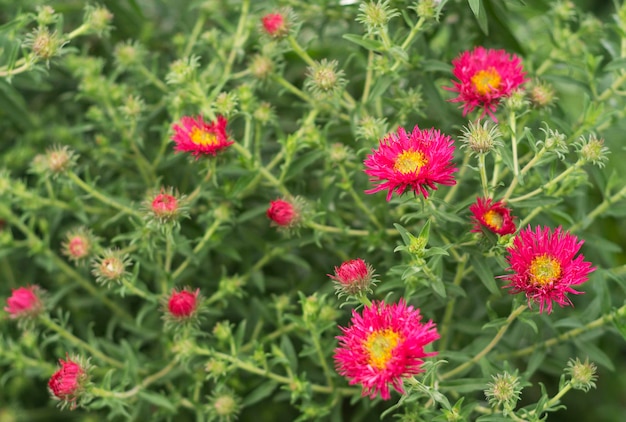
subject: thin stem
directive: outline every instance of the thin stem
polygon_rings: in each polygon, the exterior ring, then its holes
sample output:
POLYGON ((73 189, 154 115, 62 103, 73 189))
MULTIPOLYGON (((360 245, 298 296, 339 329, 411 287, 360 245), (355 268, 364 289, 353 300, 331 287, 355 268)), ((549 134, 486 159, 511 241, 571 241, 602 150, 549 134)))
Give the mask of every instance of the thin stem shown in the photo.
POLYGON ((95 198, 101 202, 111 207, 130 215, 134 216, 138 218, 142 218, 142 216, 139 212, 124 205, 112 199, 101 193, 78 177, 73 171, 68 171, 66 174, 71 180, 83 190, 87 193, 95 198))
POLYGON ((520 178, 522 178, 541 158, 545 154, 546 150, 544 146, 523 168, 522 169, 517 176, 516 174, 513 179, 502 200, 507 201, 510 197, 519 182, 520 178))
POLYGON ((493 349, 497 345, 512 323, 527 307, 527 305, 521 305, 513 311, 507 319, 505 324, 500 328, 490 343, 470 360, 461 365, 456 368, 441 375, 440 379, 444 380, 461 373, 475 364, 493 349))
POLYGON ((42 315, 39 319, 40 322, 48 328, 56 332, 64 338, 72 343, 76 346, 89 352, 93 356, 112 366, 120 369, 124 367, 123 363, 107 356, 103 353, 89 344, 75 336, 64 328, 54 322, 46 315, 42 315))
POLYGON ((205 13, 201 13, 198 17, 195 23, 191 33, 188 39, 183 53, 183 57, 188 57, 191 53, 195 44, 196 43, 201 32, 206 19, 205 13))
POLYGON ((524 195, 509 200, 508 202, 511 203, 519 202, 532 197, 551 187, 557 183, 576 170, 584 164, 584 160, 578 160, 574 165, 569 167, 559 175, 553 179, 549 181, 543 186, 536 189, 524 195))
POLYGON ((184 262, 172 273, 172 279, 175 280, 184 272, 191 262, 204 247, 219 227, 223 221, 218 218, 213 223, 207 230, 204 235, 200 241, 193 250, 192 255, 186 258, 184 262))
MULTIPOLYGON (((462 180, 469 167, 468 165, 471 157, 471 153, 466 153, 464 157, 458 174, 456 178, 458 181, 462 180)), ((461 184, 457 183, 451 187, 446 195, 443 200, 444 203, 449 204, 456 194, 461 184)))
POLYGON ((514 175, 517 179, 519 172, 519 165, 517 149, 516 123, 515 113, 511 112, 509 115, 509 122, 511 133, 511 140, 513 160, 513 169, 514 175))
MULTIPOLYGON (((415 26, 411 30, 409 34, 401 46, 402 50, 406 51, 410 45, 417 34, 418 34, 426 20, 424 17, 420 17, 415 26)), ((397 70, 401 63, 400 59, 396 59, 395 63, 393 65, 390 70, 392 73, 397 70)))
POLYGON ((291 35, 287 36, 287 40, 292 49, 302 60, 306 62, 309 66, 313 67, 317 64, 315 62, 309 55, 299 44, 295 38, 291 35))
POLYGON ((368 100, 372 83, 373 69, 373 61, 375 56, 373 51, 371 49, 368 54, 368 60, 367 64, 366 75, 361 102, 364 105, 368 100))
POLYGON ((486 169, 485 162, 485 154, 478 154, 478 164, 481 182, 481 184, 483 192, 483 196, 484 198, 488 198, 490 197, 489 193, 489 189, 487 179, 486 169))
POLYGON ((340 164, 339 169, 342 177, 350 195, 352 197, 356 204, 368 217, 376 226, 379 230, 383 227, 371 210, 370 208, 366 206, 359 195, 355 191, 350 178, 344 166, 340 164))
POLYGON ((626 305, 623 305, 622 307, 591 322, 583 326, 568 331, 560 335, 525 348, 508 353, 499 354, 495 356, 495 360, 503 360, 532 354, 536 350, 547 349, 559 343, 576 337, 586 332, 596 328, 599 328, 617 319, 620 319, 626 317, 626 305))
POLYGON ((572 232, 576 231, 584 227, 588 227, 598 216, 607 211, 610 206, 621 199, 626 196, 626 187, 624 187, 618 192, 609 198, 605 198, 603 202, 600 204, 591 212, 571 227, 570 230, 572 232))
POLYGON ((146 388, 157 381, 169 374, 178 364, 177 360, 172 360, 170 363, 159 371, 147 377, 139 384, 128 391, 122 392, 109 391, 96 387, 91 388, 90 391, 94 395, 105 398, 110 398, 125 399, 133 397, 146 388))
POLYGON ((295 86, 285 79, 280 75, 272 75, 272 80, 279 84, 293 94, 297 96, 303 100, 315 106, 315 100, 304 92, 295 86))
MULTIPOLYGON (((446 306, 441 326, 440 335, 439 348, 440 352, 445 350, 449 341, 450 323, 454 313, 456 298, 452 298, 446 306)), ((458 262, 455 277, 453 281, 453 286, 460 286, 465 272, 465 267, 468 257, 465 253, 458 262)))
MULTIPOLYGON (((260 174, 279 190, 283 195, 287 196, 291 196, 291 195, 287 188, 270 172, 263 166, 259 163, 256 167, 260 174)), ((236 150, 248 160, 255 161, 251 153, 239 143, 236 142, 231 146, 236 150)))
MULTIPOLYGON (((371 232, 367 230, 350 229, 324 225, 312 221, 308 221, 304 224, 312 229, 327 233, 338 234, 345 234, 345 235, 358 237, 363 236, 367 236, 371 235, 371 232)), ((394 236, 398 235, 397 230, 393 229, 388 229, 384 231, 385 235, 394 236)))
POLYGON ((166 84, 162 81, 152 72, 143 64, 137 66, 138 71, 149 81, 156 87, 161 91, 165 93, 169 93, 170 91, 166 84))

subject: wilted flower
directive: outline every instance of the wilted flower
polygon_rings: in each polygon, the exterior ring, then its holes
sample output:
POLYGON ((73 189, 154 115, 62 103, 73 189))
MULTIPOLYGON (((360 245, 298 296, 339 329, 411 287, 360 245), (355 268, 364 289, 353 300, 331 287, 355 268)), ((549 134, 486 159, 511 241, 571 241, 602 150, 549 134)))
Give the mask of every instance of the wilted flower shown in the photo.
POLYGON ((440 338, 432 321, 422 324, 419 310, 407 305, 402 299, 397 303, 389 305, 382 302, 375 302, 370 306, 364 307, 361 315, 353 310, 350 327, 340 327, 344 335, 337 337, 340 346, 335 349, 334 357, 337 370, 341 375, 347 377, 350 385, 358 384, 362 386, 362 394, 373 399, 379 394, 385 400, 390 398, 389 384, 399 392, 404 394, 403 379, 422 372, 423 358, 435 355, 437 352, 427 353, 423 347, 440 338))
POLYGON ((379 148, 365 158, 365 173, 369 175, 372 182, 381 182, 375 187, 364 192, 370 194, 388 189, 387 198, 389 202, 394 191, 401 196, 409 188, 417 194, 421 194, 427 199, 429 195, 428 188, 437 190, 436 184, 451 185, 456 184, 453 174, 457 169, 452 166, 452 161, 454 150, 453 142, 451 138, 434 129, 422 130, 416 125, 411 134, 407 134, 404 128, 398 128, 397 133, 391 133, 379 142, 379 148))
POLYGON ((581 284, 587 281, 589 273, 595 269, 589 262, 585 261, 582 254, 576 256, 584 242, 559 227, 553 233, 549 227, 542 228, 538 226, 534 230, 530 226, 520 231, 513 241, 513 245, 507 249, 509 268, 513 273, 500 277, 511 282, 506 287, 512 288, 511 293, 525 292, 530 307, 533 301, 539 304, 540 312, 546 311, 551 314, 553 301, 562 307, 572 303, 567 296, 568 293, 577 294, 583 293, 573 289, 572 286, 581 284))

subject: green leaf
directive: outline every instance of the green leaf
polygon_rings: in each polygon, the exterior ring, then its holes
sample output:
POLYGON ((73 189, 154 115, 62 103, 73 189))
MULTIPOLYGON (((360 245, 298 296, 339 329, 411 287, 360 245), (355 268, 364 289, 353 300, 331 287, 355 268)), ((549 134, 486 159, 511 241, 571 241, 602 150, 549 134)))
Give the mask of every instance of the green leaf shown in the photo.
POLYGON ((476 18, 481 29, 488 36, 488 24, 486 12, 484 5, 482 0, 468 0, 469 5, 476 18))
POLYGON ((367 50, 371 50, 380 52, 385 51, 384 45, 380 42, 374 40, 363 38, 362 36, 354 34, 343 34, 343 38, 349 41, 359 45, 367 49, 367 50))
POLYGON ((174 414, 176 411, 176 407, 164 396, 160 394, 148 391, 141 391, 139 394, 140 397, 150 403, 158 407, 166 409, 174 414))
POLYGON ((619 70, 626 69, 626 58, 619 58, 613 60, 606 65, 603 69, 605 72, 609 72, 619 70))
POLYGON ((267 397, 271 395, 278 385, 275 381, 269 381, 264 383, 259 386, 248 395, 241 403, 242 407, 247 407, 259 402, 267 397))
POLYGON ((581 341, 575 340, 574 342, 578 349, 584 353, 592 361, 598 364, 603 366, 611 371, 615 371, 615 367, 613 363, 611 358, 596 345, 587 341, 581 341))
POLYGON ((490 293, 495 294, 499 296, 501 293, 495 281, 494 275, 488 265, 484 261, 481 257, 475 256, 471 258, 471 263, 476 273, 479 277, 481 281, 490 293))

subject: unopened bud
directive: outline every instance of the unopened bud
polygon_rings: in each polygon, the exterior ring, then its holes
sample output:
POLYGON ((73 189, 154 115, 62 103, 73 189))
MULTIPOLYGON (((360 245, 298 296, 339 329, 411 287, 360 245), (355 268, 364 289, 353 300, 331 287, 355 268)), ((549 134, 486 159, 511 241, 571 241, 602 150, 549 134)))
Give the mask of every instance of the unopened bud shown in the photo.
POLYGON ((230 118, 235 111, 236 111, 238 100, 237 94, 234 92, 221 92, 216 98, 214 102, 214 106, 217 114, 230 118))
POLYGON ((489 388, 484 392, 489 402, 492 407, 503 406, 505 410, 512 410, 520 397, 522 387, 519 381, 517 374, 510 374, 507 372, 493 376, 493 382, 487 384, 489 388))
POLYGON ((117 250, 106 249, 99 257, 95 259, 92 265, 92 274, 95 276, 98 283, 108 285, 113 282, 120 283, 127 274, 126 268, 130 263, 128 256, 117 250))
POLYGON ((383 1, 379 0, 375 2, 370 1, 363 3, 359 6, 359 13, 356 20, 365 25, 368 35, 386 26, 389 20, 394 17, 399 15, 399 12, 395 9, 389 7, 389 0, 383 1))
POLYGON ((599 167, 604 167, 605 163, 608 159, 609 150, 604 144, 604 139, 599 139, 593 134, 587 139, 581 138, 579 145, 579 154, 582 159, 588 162, 590 162, 599 167))
POLYGON ((264 101, 259 104, 253 114, 254 118, 262 125, 266 125, 275 118, 274 112, 272 107, 270 103, 264 101))
POLYGON ((587 392, 592 388, 596 388, 595 382, 597 379, 596 371, 597 369, 595 365, 587 359, 583 363, 577 358, 574 360, 570 359, 565 370, 565 371, 571 378, 571 382, 572 388, 587 392))
POLYGON ((382 138, 387 133, 387 129, 386 120, 383 118, 375 118, 371 116, 366 116, 361 119, 356 129, 356 135, 357 139, 361 139, 370 142, 377 141, 382 138))
POLYGON ((58 16, 55 11, 51 6, 46 5, 44 6, 37 6, 36 11, 37 9, 37 15, 35 19, 40 26, 50 25, 56 22, 58 18, 58 16))
POLYGON ((549 83, 543 82, 535 82, 531 88, 529 93, 531 101, 534 107, 538 108, 542 108, 549 107, 555 103, 553 102, 557 99, 555 95, 555 90, 549 83))
POLYGON ((340 266, 334 268, 335 275, 327 274, 333 280, 337 294, 340 296, 345 295, 362 295, 371 292, 371 287, 376 283, 375 274, 373 267, 360 258, 355 259, 343 262, 340 266))
POLYGON ((282 11, 281 12, 269 13, 262 17, 261 21, 263 30, 267 34, 271 37, 277 39, 283 38, 289 34, 290 24, 288 16, 289 12, 282 11))
POLYGON ((80 227, 80 228, 70 231, 66 234, 65 240, 62 244, 62 254, 66 256, 71 260, 77 263, 82 261, 90 256, 92 252, 94 240, 94 236, 89 230, 84 227, 80 227))
POLYGON ((113 53, 116 63, 120 68, 125 69, 131 68, 139 64, 141 64, 145 57, 146 53, 145 49, 143 48, 141 44, 135 41, 126 41, 128 42, 118 43, 115 48, 113 53))
POLYGON ((111 23, 114 16, 106 7, 97 5, 99 6, 88 5, 85 10, 85 22, 91 31, 99 35, 99 36, 108 35, 108 33, 111 29, 111 23))
POLYGON ((192 56, 185 58, 176 60, 170 64, 168 73, 165 78, 167 83, 173 85, 182 84, 191 80, 196 70, 199 66, 199 56, 192 56))
POLYGON ((252 58, 250 62, 249 67, 250 72, 255 78, 263 81, 267 79, 271 74, 274 68, 274 64, 272 60, 268 57, 260 54, 255 54, 252 58))
POLYGON ((468 147, 474 154, 486 154, 493 150, 494 147, 502 145, 499 139, 501 136, 497 125, 493 124, 490 120, 485 120, 483 124, 470 122, 467 127, 464 128, 463 133, 460 139, 464 143, 464 147, 468 147))
POLYGON ((56 31, 51 33, 46 26, 40 26, 33 31, 27 38, 27 43, 33 51, 34 55, 43 60, 48 61, 55 56, 59 55, 64 44, 61 40, 56 31))
POLYGON ((512 111, 520 111, 526 107, 528 102, 525 96, 525 91, 521 89, 517 89, 513 91, 509 97, 505 98, 504 103, 507 108, 512 111))
POLYGON ((215 415, 219 421, 231 421, 237 419, 237 416, 241 410, 240 401, 237 396, 229 390, 222 389, 222 391, 216 392, 211 399, 210 408, 211 413, 215 415))
POLYGON ((75 163, 76 157, 73 151, 68 146, 54 146, 46 150, 45 159, 45 169, 54 177, 59 174, 63 173, 72 167, 75 163))
POLYGON ((316 62, 313 66, 308 69, 307 78, 304 85, 317 96, 328 95, 335 93, 342 89, 346 82, 343 78, 344 72, 337 70, 338 62, 335 60, 329 61, 323 58, 320 62, 316 62))
POLYGON ((417 14, 420 18, 429 19, 437 19, 438 17, 437 12, 437 8, 440 4, 440 0, 418 0, 416 7, 415 5, 415 10, 417 14))

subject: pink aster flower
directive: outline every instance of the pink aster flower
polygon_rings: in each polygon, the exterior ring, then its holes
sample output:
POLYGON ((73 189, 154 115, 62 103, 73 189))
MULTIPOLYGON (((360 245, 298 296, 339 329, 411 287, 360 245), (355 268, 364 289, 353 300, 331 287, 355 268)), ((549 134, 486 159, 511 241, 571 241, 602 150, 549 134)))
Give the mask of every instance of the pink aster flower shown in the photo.
POLYGON ((25 287, 21 287, 12 290, 12 295, 6 300, 7 306, 3 309, 9 313, 10 318, 14 319, 33 318, 40 314, 44 308, 41 298, 41 289, 36 285, 25 287))
POLYGON ((373 399, 379 394, 385 400, 390 398, 389 384, 400 393, 404 393, 403 379, 422 372, 423 358, 436 355, 436 352, 426 353, 423 347, 439 338, 434 323, 430 321, 423 325, 419 310, 407 305, 403 299, 397 303, 389 305, 382 302, 375 302, 370 306, 364 307, 361 315, 353 310, 350 327, 339 327, 343 332, 343 336, 338 336, 339 344, 334 353, 335 364, 339 374, 348 378, 350 385, 358 384, 362 386, 362 394, 373 399))
POLYGON ((206 123, 201 116, 194 118, 187 116, 183 116, 179 123, 173 125, 174 134, 171 139, 176 143, 175 150, 178 151, 190 152, 197 158, 201 155, 211 155, 216 156, 218 152, 223 150, 235 142, 229 140, 226 131, 227 120, 222 116, 218 116, 216 121, 206 123))
POLYGON ((468 207, 473 214, 474 227, 471 232, 482 232, 482 226, 497 234, 501 235, 512 234, 517 230, 511 214, 511 210, 504 206, 501 201, 493 202, 491 198, 477 198, 477 202, 468 207))
POLYGON ((327 274, 334 282, 336 288, 339 295, 345 294, 352 295, 364 293, 370 290, 370 286, 377 281, 374 278, 374 270, 372 266, 368 264, 361 258, 344 261, 340 266, 334 268, 335 275, 327 274))
POLYGON ((199 305, 199 300, 200 290, 198 289, 192 292, 186 289, 179 291, 174 288, 167 302, 167 308, 170 316, 176 319, 187 319, 193 317, 199 305))
POLYGON ((88 369, 86 366, 81 364, 78 360, 73 360, 66 356, 66 360, 58 359, 61 366, 51 377, 48 383, 49 390, 55 399, 63 401, 64 405, 69 404, 71 409, 76 408, 76 402, 84 391, 85 387, 89 380, 88 369))
POLYGON ((486 113, 497 123, 494 113, 501 98, 509 97, 515 89, 526 81, 520 58, 503 50, 486 49, 480 46, 471 51, 466 51, 452 61, 454 75, 460 82, 452 81, 455 87, 444 87, 444 89, 458 93, 458 97, 449 101, 463 103, 463 116, 477 108, 483 108, 481 119, 486 113))
POLYGON ((270 13, 263 16, 261 20, 264 31, 269 35, 274 38, 279 38, 283 37, 287 35, 289 31, 289 27, 286 19, 283 13, 270 13))
POLYGON ((369 175, 372 182, 381 181, 376 187, 364 192, 370 194, 388 189, 387 201, 390 200, 394 191, 399 195, 403 194, 408 187, 417 194, 421 193, 427 199, 429 194, 427 188, 437 189, 436 183, 444 185, 455 185, 453 174, 457 169, 452 166, 454 150, 453 142, 451 138, 434 129, 422 130, 416 124, 412 133, 408 134, 403 127, 399 127, 396 133, 391 133, 379 142, 379 148, 365 158, 364 165, 366 166, 365 173, 369 175))
POLYGON ((576 237, 558 227, 553 234, 549 227, 542 228, 538 226, 534 230, 529 226, 519 232, 515 238, 512 246, 507 249, 509 255, 507 259, 510 266, 508 270, 514 273, 500 277, 511 282, 505 287, 512 288, 511 293, 525 292, 530 307, 533 301, 539 304, 540 312, 546 309, 549 314, 552 310, 552 302, 556 302, 561 307, 572 304, 567 295, 568 293, 577 294, 583 293, 573 289, 572 286, 584 283, 588 280, 588 274, 594 270, 590 262, 585 261, 582 254, 576 256, 584 242, 576 237))

